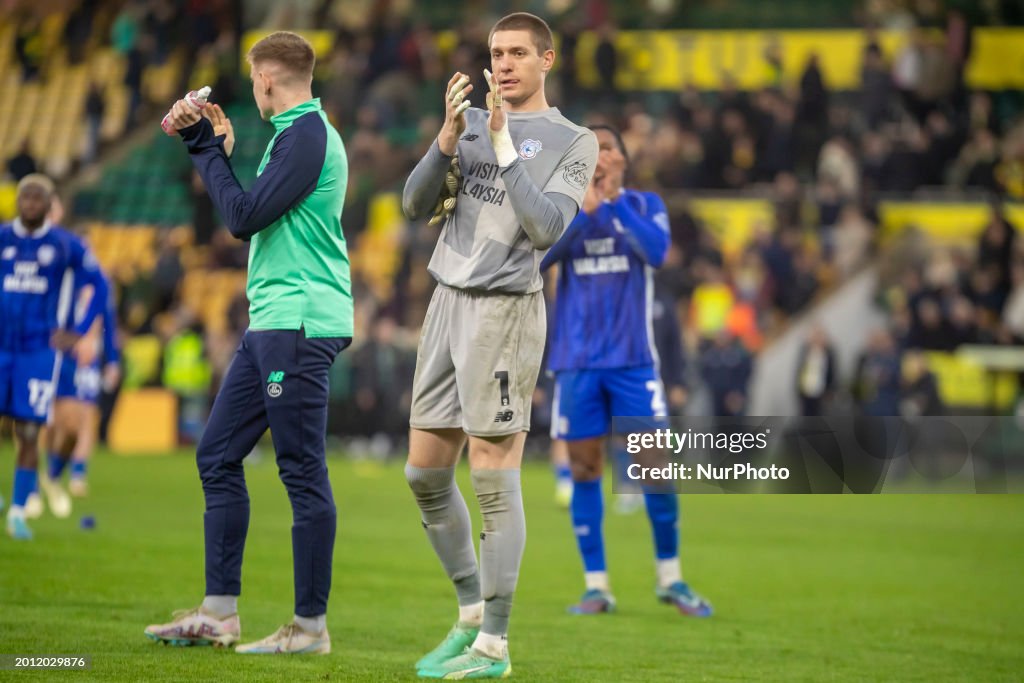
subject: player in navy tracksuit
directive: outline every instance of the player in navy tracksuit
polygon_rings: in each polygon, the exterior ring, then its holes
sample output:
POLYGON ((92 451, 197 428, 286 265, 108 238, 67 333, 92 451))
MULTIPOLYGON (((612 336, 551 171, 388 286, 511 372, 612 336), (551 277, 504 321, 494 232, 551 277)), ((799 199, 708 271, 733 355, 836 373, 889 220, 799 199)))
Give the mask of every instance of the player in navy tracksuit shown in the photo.
POLYGON ((33 536, 25 521, 24 506, 29 494, 36 488, 38 459, 38 436, 40 428, 49 418, 63 354, 88 330, 100 307, 92 304, 76 325, 70 323, 70 315, 75 289, 91 284, 100 301, 105 301, 107 289, 96 261, 80 238, 50 223, 46 218, 54 195, 53 183, 45 176, 32 174, 22 179, 17 190, 18 218, 11 224, 0 227, 0 384, 0 414, 13 418, 18 451, 11 507, 7 516, 7 533, 17 539, 29 539, 33 536))
MULTIPOLYGON (((572 612, 588 614, 614 610, 606 568, 602 529, 603 507, 601 484, 606 437, 611 430, 611 416, 666 417, 667 411, 652 331, 653 271, 663 263, 670 243, 668 216, 663 202, 656 194, 625 189, 623 185, 627 162, 624 146, 614 128, 595 126, 600 148, 598 166, 580 213, 542 262, 542 268, 560 264, 555 319, 548 364, 556 377, 552 437, 568 441, 574 484, 571 508, 573 524, 585 568, 586 593, 572 612)), ((653 531, 657 561, 659 600, 673 604, 685 614, 710 616, 711 606, 683 582, 678 557, 678 505, 674 494, 645 490, 645 502, 653 531)))

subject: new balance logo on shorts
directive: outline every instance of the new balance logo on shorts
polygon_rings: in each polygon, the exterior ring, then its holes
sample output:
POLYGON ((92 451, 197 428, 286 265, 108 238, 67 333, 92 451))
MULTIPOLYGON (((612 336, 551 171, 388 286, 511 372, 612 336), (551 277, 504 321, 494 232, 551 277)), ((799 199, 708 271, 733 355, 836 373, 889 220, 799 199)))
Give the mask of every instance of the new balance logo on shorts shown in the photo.
POLYGON ((476 134, 466 134, 460 138, 461 141, 465 141, 470 142, 477 140, 479 136, 476 134))
POLYGON ((512 410, 508 410, 504 411, 499 411, 495 417, 494 422, 510 422, 512 419, 514 414, 512 410))

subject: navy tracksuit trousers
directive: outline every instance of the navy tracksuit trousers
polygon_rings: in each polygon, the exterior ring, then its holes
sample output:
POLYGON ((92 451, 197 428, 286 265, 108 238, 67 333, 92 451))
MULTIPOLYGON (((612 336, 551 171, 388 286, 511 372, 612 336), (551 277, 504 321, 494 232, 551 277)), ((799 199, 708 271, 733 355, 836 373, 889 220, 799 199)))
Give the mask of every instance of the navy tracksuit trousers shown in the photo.
POLYGON ((350 343, 351 338, 307 338, 302 330, 246 331, 232 360, 216 399, 205 431, 197 449, 196 458, 207 504, 204 519, 205 545, 206 595, 241 595, 241 567, 250 509, 242 461, 270 427, 281 479, 285 486, 293 509, 292 537, 296 615, 311 617, 325 614, 331 583, 332 556, 336 530, 336 509, 325 463, 325 436, 327 419, 328 371, 338 353, 350 343))

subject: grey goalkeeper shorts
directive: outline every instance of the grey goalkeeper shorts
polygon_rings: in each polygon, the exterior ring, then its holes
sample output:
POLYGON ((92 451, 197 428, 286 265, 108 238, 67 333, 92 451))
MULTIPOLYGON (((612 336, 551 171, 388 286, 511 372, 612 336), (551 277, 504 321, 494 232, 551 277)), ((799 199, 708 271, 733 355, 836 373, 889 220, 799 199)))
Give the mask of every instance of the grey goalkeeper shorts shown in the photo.
POLYGON ((503 436, 529 430, 532 400, 542 358, 546 335, 545 305, 542 292, 520 295, 475 292, 451 288, 439 284, 433 293, 422 329, 413 384, 410 426, 417 429, 460 428, 467 434, 486 437, 503 436))

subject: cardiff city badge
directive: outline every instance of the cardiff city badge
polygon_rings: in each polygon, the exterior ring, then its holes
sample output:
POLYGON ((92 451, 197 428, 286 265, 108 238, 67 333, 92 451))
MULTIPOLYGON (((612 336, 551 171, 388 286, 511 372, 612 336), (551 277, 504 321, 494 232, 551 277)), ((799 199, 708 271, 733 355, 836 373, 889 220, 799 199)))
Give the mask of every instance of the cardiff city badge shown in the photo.
POLYGON ((542 144, 540 141, 533 139, 526 139, 520 145, 518 153, 522 159, 527 160, 534 158, 542 149, 542 144))
POLYGON ((50 265, 53 261, 57 252, 54 247, 48 244, 42 244, 37 251, 37 259, 39 264, 44 267, 50 265))

